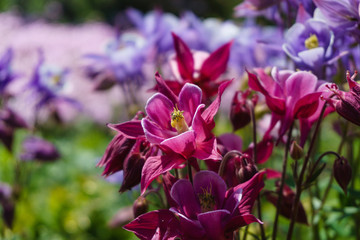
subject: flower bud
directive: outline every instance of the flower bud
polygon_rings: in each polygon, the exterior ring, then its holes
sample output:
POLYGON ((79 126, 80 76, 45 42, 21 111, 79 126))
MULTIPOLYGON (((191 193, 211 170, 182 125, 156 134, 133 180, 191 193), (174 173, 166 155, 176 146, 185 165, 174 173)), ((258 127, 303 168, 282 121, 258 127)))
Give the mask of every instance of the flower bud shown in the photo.
POLYGON ((133 208, 134 218, 136 218, 141 215, 147 212, 148 210, 148 203, 145 197, 141 196, 139 196, 135 201, 133 205, 133 208))
POLYGON ((236 176, 239 182, 239 183, 243 183, 251 179, 258 171, 256 166, 252 159, 247 154, 243 154, 243 155, 236 159, 238 161, 235 161, 236 172, 236 176))
POLYGON ((290 155, 294 160, 298 160, 302 158, 304 153, 303 148, 299 145, 298 145, 296 141, 293 141, 290 147, 290 155))
MULTIPOLYGON (((248 124, 250 123, 251 119, 250 107, 248 103, 247 105, 248 98, 250 94, 250 90, 246 90, 248 91, 237 91, 234 96, 233 99, 231 106, 230 118, 233 128, 234 132, 235 131, 244 127, 248 124)), ((251 100, 253 104, 254 105, 255 105, 257 101, 257 95, 255 95, 256 97, 255 97, 251 100)))
POLYGON ((29 136, 24 140, 23 145, 23 152, 20 157, 21 160, 26 161, 39 160, 37 161, 46 162, 53 161, 57 160, 60 156, 59 152, 53 144, 38 137, 33 136, 29 136))
POLYGON ((333 170, 334 176, 337 182, 343 190, 346 195, 347 193, 347 187, 349 183, 351 180, 352 175, 352 171, 351 167, 348 162, 344 157, 343 157, 336 159, 333 166, 333 170))

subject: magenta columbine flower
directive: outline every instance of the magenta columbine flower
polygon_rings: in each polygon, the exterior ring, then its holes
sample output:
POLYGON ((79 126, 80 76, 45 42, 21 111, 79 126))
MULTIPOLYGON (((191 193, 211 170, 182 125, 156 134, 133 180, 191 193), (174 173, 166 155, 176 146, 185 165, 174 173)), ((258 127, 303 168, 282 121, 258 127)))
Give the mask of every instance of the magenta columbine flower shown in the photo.
POLYGON ((230 83, 230 81, 221 84, 218 91, 218 96, 208 108, 204 109, 206 105, 202 104, 202 91, 198 86, 188 83, 183 86, 178 98, 174 94, 170 95, 171 91, 161 82, 162 79, 157 76, 163 93, 157 93, 150 98, 147 103, 145 108, 147 115, 141 122, 146 138, 152 144, 158 145, 166 155, 150 157, 145 163, 143 169, 141 182, 142 194, 153 179, 170 170, 178 167, 187 160, 195 158, 203 160, 220 160, 222 156, 218 153, 215 136, 210 132, 215 125, 213 119, 219 107, 222 93, 230 83))
POLYGON ((197 59, 195 55, 180 37, 173 33, 174 46, 176 53, 176 55, 172 62, 174 66, 174 75, 179 76, 178 81, 168 81, 166 82, 172 90, 176 93, 188 82, 198 85, 203 90, 204 98, 203 102, 207 102, 208 99, 216 95, 219 87, 222 82, 218 79, 226 70, 230 54, 230 49, 233 41, 231 41, 223 45, 209 55, 203 62, 200 68, 197 68, 195 63, 197 59))
POLYGON ((360 126, 360 85, 354 80, 357 74, 357 72, 350 76, 349 70, 346 75, 347 80, 350 88, 349 92, 340 91, 336 85, 334 84, 327 85, 328 89, 332 91, 336 96, 338 98, 329 98, 323 97, 330 105, 334 107, 337 113, 349 121, 355 124, 360 126))
POLYGON ((222 178, 214 172, 210 171, 201 171, 195 175, 193 185, 189 181, 184 179, 178 180, 173 186, 171 190, 171 195, 177 206, 171 208, 170 211, 164 210, 154 211, 141 215, 132 222, 126 225, 124 229, 134 232, 141 239, 170 239, 165 236, 186 240, 221 240, 232 239, 233 231, 241 227, 254 222, 263 223, 250 213, 255 200, 264 185, 263 180, 263 174, 266 172, 259 172, 248 181, 228 190, 226 184, 222 178))
POLYGON ((256 69, 258 77, 255 75, 248 72, 249 78, 249 87, 254 90, 262 93, 265 97, 266 103, 272 112, 272 116, 271 125, 267 133, 269 133, 280 120, 281 125, 279 132, 279 136, 282 137, 290 127, 295 119, 299 119, 300 123, 301 139, 301 146, 303 146, 311 126, 317 119, 320 114, 319 103, 319 98, 322 93, 319 89, 320 82, 314 74, 304 71, 295 72, 286 70, 278 71, 275 67, 272 72, 272 77, 266 74, 263 69, 256 69), (315 120, 311 118, 317 116, 315 120))
POLYGON ((145 108, 147 114, 146 118, 142 119, 142 124, 147 140, 152 143, 160 145, 160 148, 165 152, 174 152, 179 154, 186 159, 193 157, 204 160, 207 159, 221 159, 221 155, 216 151, 216 141, 214 136, 211 132, 211 128, 210 122, 206 122, 203 112, 205 105, 201 104, 202 98, 202 91, 197 85, 186 83, 179 94, 178 102, 173 102, 166 96, 161 93, 154 94, 148 101, 145 108))

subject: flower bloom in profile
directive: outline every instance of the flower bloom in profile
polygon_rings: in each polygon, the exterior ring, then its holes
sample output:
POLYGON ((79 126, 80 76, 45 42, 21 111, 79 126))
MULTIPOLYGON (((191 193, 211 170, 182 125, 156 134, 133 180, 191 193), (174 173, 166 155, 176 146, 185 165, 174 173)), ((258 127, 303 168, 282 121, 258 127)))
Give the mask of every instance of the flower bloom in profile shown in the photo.
POLYGON ((262 93, 265 97, 266 102, 272 113, 272 117, 269 130, 266 135, 273 129, 277 122, 281 123, 279 131, 279 136, 282 137, 290 127, 295 119, 299 119, 300 123, 301 139, 300 145, 303 146, 312 124, 317 121, 318 116, 320 115, 321 109, 319 109, 319 98, 322 93, 317 77, 311 73, 303 71, 294 72, 286 70, 278 71, 275 67, 271 73, 272 77, 268 76, 263 69, 254 69, 260 78, 253 74, 248 72, 249 78, 249 85, 251 89, 262 93))
POLYGON ((327 98, 323 97, 330 105, 334 107, 337 113, 349 121, 355 124, 360 126, 360 85, 354 80, 358 72, 355 72, 351 77, 348 70, 346 77, 350 90, 349 92, 345 92, 338 89, 338 87, 334 84, 327 85, 328 89, 332 91, 335 94, 336 98, 327 98))
POLYGON ((212 240, 219 240, 232 239, 234 230, 254 222, 263 223, 252 215, 251 211, 253 204, 264 184, 262 179, 264 172, 259 172, 248 181, 233 188, 228 189, 223 179, 218 175, 211 171, 200 171, 194 177, 193 186, 188 180, 182 179, 177 181, 173 186, 171 190, 171 196, 177 205, 168 210, 161 210, 143 214, 124 227, 125 229, 133 232, 141 239, 154 239, 155 235, 159 239, 168 239, 163 236, 171 236, 186 240, 201 240, 205 239, 212 240), (168 223, 167 227, 162 226, 168 223))
POLYGON ((192 53, 189 48, 182 39, 173 33, 173 37, 176 54, 175 58, 170 62, 175 76, 177 77, 176 81, 166 81, 166 83, 177 95, 185 83, 192 83, 198 85, 204 92, 204 102, 208 102, 208 99, 216 95, 218 88, 223 81, 219 81, 218 78, 225 72, 229 58, 232 41, 223 45, 209 55, 207 53, 201 52, 192 53), (201 65, 199 61, 203 61, 201 65))
MULTIPOLYGON (((119 129, 122 129, 124 124, 110 124, 108 126, 118 132, 109 144, 103 156, 97 166, 100 167, 105 167, 102 176, 108 176, 120 171, 123 171, 123 178, 122 185, 119 192, 123 192, 130 189, 140 183, 142 169, 146 159, 150 156, 157 155, 158 149, 157 147, 151 145, 146 139, 141 129, 139 135, 135 137, 128 136, 119 129)), ((125 124, 134 124, 138 123, 140 128, 141 127, 139 118, 140 116, 140 111, 133 119, 125 124)), ((134 125, 131 126, 136 129, 134 125)))

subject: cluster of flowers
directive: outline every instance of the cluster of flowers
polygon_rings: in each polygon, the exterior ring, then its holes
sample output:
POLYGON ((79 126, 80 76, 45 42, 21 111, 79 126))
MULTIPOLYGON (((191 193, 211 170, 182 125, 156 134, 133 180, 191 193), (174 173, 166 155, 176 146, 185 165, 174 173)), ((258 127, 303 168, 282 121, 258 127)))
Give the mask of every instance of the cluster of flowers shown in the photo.
MULTIPOLYGON (((352 77, 348 71, 346 77, 350 91, 341 91, 333 81, 336 73, 344 75, 343 66, 351 70, 357 67, 357 57, 359 13, 359 1, 304 0, 300 1, 264 1, 246 0, 235 9, 238 16, 266 17, 281 27, 259 27, 249 20, 242 29, 230 21, 222 23, 210 20, 201 23, 191 14, 179 20, 157 11, 144 16, 132 9, 127 13, 137 26, 136 31, 119 33, 115 47, 111 45, 112 52, 105 56, 87 56, 103 63, 99 73, 104 71, 108 73, 99 86, 105 86, 105 81, 117 81, 123 84, 142 75, 142 54, 148 54, 148 48, 161 68, 164 76, 168 74, 164 65, 168 63, 175 79, 163 79, 159 73, 155 73, 156 85, 152 90, 157 92, 146 101, 145 112, 138 112, 131 121, 107 125, 117 132, 98 165, 105 167, 103 175, 107 176, 123 170, 123 180, 120 192, 132 189, 136 185, 141 184, 141 195, 134 204, 135 219, 123 227, 142 239, 233 239, 239 228, 254 222, 263 223, 251 213, 256 200, 260 211, 259 193, 264 186, 263 178, 277 178, 276 191, 263 191, 268 201, 277 206, 272 239, 276 239, 278 215, 282 215, 290 219, 288 239, 291 239, 295 222, 308 224, 306 213, 300 201, 302 191, 310 187, 326 166, 319 163, 325 155, 333 154, 337 157, 333 166, 333 175, 345 193, 351 178, 351 167, 345 158, 334 152, 325 152, 313 164, 309 163, 322 119, 334 111, 350 122, 360 126, 359 96, 360 86, 355 80, 356 72, 352 77), (230 106, 230 120, 234 132, 216 136, 211 132, 216 125, 214 118, 219 109, 223 93, 235 80, 226 80, 223 74, 233 65, 238 66, 238 73, 247 73, 247 85, 245 91, 236 91, 230 106), (279 148, 285 145, 283 170, 257 169, 271 157, 275 145, 279 148), (271 116, 261 140, 257 141, 256 119, 255 106, 261 109, 264 105, 270 110, 271 116), (154 192, 167 199, 163 209, 147 212, 147 195, 154 192), (253 130, 253 143, 246 149, 242 149, 242 141, 235 131, 251 123, 253 130), (292 170, 296 191, 285 183, 288 154, 297 161, 292 170), (274 42, 264 41, 264 29, 270 30, 270 39, 276 33, 280 34, 274 42), (173 30, 171 23, 179 24, 184 22, 191 23, 191 28, 173 30), (169 39, 171 30, 175 55, 164 54, 170 47, 169 39), (243 33, 249 30, 261 38, 249 38, 243 33), (267 51, 255 52, 256 46, 261 46, 267 51), (241 41, 251 41, 250 45, 241 46, 241 41), (129 34, 135 34, 137 38, 129 40, 129 34), (298 123, 300 135, 294 134, 298 123), (210 55, 197 50, 213 51, 210 55), (282 38, 285 26, 289 27, 282 38), (264 66, 274 66, 271 71, 264 66), (297 163, 300 158, 304 158, 303 163, 297 163), (307 146, 307 155, 303 154, 307 146)), ((264 228, 260 227, 262 239, 266 239, 264 228)))

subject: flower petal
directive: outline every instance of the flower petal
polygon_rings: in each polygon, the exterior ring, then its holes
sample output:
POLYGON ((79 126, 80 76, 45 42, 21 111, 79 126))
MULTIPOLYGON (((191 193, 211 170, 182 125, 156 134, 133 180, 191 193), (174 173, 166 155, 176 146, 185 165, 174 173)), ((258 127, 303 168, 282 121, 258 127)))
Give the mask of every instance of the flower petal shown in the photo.
POLYGON ((229 59, 230 53, 230 49, 233 42, 234 41, 229 41, 231 42, 227 43, 220 47, 211 54, 204 62, 200 70, 200 76, 202 79, 215 80, 223 73, 224 73, 227 67, 227 63, 229 59))
POLYGON ((163 237, 167 236, 166 240, 170 237, 174 239, 180 236, 179 222, 171 211, 167 210, 157 210, 141 215, 131 222, 123 227, 125 229, 134 233, 138 238, 148 240, 153 239, 154 235, 158 235, 156 239, 166 239, 163 237))
POLYGON ((151 97, 147 102, 146 106, 145 107, 146 112, 149 118, 162 128, 165 129, 171 129, 171 114, 174 110, 174 106, 172 102, 164 95, 160 93, 157 93, 151 97))
POLYGON ((224 81, 219 87, 218 91, 218 95, 208 108, 206 108, 202 114, 203 120, 204 118, 205 122, 211 126, 211 130, 214 126, 215 127, 214 117, 216 114, 220 106, 221 100, 222 95, 226 88, 230 85, 232 81, 224 81))
POLYGON ((179 95, 179 110, 181 110, 185 112, 183 114, 188 125, 190 125, 193 117, 198 107, 201 103, 202 99, 202 90, 197 86, 193 84, 187 83, 183 86, 183 87, 179 95))
POLYGON ((176 54, 176 58, 179 70, 181 77, 185 80, 190 80, 193 78, 194 66, 194 61, 193 56, 188 46, 184 43, 182 39, 177 36, 176 34, 172 33, 176 54))
POLYGON ((169 155, 157 156, 150 157, 146 160, 142 170, 141 185, 141 194, 144 194, 147 188, 153 180, 162 174, 175 168, 179 165, 185 161, 186 160, 179 155, 175 154, 174 154, 169 155))
POLYGON ((195 135, 194 131, 186 131, 186 132, 171 138, 169 138, 163 141, 160 145, 165 152, 174 152, 180 154, 185 158, 187 159, 191 157, 194 152, 196 148, 195 141, 195 135))
POLYGON ((226 232, 231 232, 239 228, 240 227, 242 227, 254 222, 259 222, 257 223, 263 224, 261 221, 254 216, 250 214, 244 214, 246 215, 237 216, 230 219, 232 220, 228 221, 228 222, 226 226, 225 225, 226 232))
POLYGON ((205 230, 206 232, 206 239, 213 240, 226 240, 224 228, 226 222, 228 221, 230 216, 230 212, 226 210, 222 209, 222 210, 209 211, 209 212, 202 213, 198 215, 198 219, 205 230))
POLYGON ((141 122, 145 133, 146 139, 150 142, 155 144, 159 144, 170 135, 171 132, 169 130, 165 131, 155 124, 146 118, 143 118, 141 122))
POLYGON ((145 134, 141 125, 141 121, 139 120, 132 120, 119 124, 107 124, 108 127, 121 133, 126 137, 129 138, 133 139, 144 136, 144 134, 145 134))
POLYGON ((173 186, 171 190, 171 196, 176 202, 180 208, 181 213, 188 217, 192 219, 196 219, 197 214, 201 213, 201 209, 199 201, 195 193, 192 185, 189 181, 184 179, 179 179, 173 186))
POLYGON ((201 171, 196 174, 194 178, 193 185, 196 195, 203 194, 205 190, 206 191, 210 193, 215 199, 217 209, 221 209, 223 205, 224 200, 227 187, 224 181, 219 175, 214 172, 210 171, 201 171))
POLYGON ((294 111, 293 113, 295 118, 308 118, 313 114, 314 114, 317 109, 318 108, 320 95, 322 94, 321 92, 318 92, 314 93, 308 94, 297 101, 294 107, 294 111))

